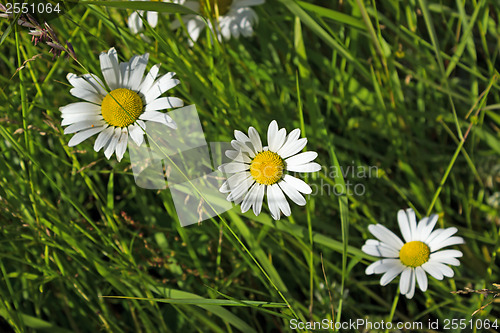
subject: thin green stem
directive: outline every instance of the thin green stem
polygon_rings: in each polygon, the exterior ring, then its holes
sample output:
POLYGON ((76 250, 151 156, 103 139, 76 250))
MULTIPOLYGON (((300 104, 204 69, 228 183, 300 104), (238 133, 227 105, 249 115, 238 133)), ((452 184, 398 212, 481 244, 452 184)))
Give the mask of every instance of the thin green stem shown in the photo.
MULTIPOLYGON (((400 294, 400 292, 399 285, 396 291, 389 315, 387 319, 388 324, 389 323, 392 322, 397 306, 399 300, 400 294)), ((386 329, 385 333, 389 333, 389 329, 386 329)))

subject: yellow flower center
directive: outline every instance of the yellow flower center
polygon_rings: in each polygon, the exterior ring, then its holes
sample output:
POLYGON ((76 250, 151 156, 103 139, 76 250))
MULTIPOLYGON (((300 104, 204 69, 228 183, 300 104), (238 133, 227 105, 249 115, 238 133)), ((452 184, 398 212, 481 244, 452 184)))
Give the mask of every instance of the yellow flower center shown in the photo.
POLYGON ((101 110, 103 118, 109 125, 117 127, 126 127, 134 123, 143 112, 143 103, 141 97, 135 92, 131 90, 123 88, 118 88, 107 94, 103 100, 101 106, 101 110))
POLYGON ((412 241, 403 245, 399 253, 400 261, 405 265, 411 267, 417 267, 422 265, 428 261, 430 256, 430 251, 429 247, 425 243, 418 241, 412 241))
POLYGON ((269 151, 264 151, 257 154, 252 161, 250 165, 250 175, 254 178, 256 182, 266 185, 271 185, 276 183, 280 180, 283 175, 283 171, 285 166, 283 159, 276 153, 269 151))
POLYGON ((210 16, 214 18, 216 17, 216 10, 215 8, 217 4, 218 14, 220 16, 227 14, 232 4, 232 0, 200 0, 200 11, 202 15, 206 17, 210 16), (210 6, 210 10, 208 10, 207 6, 207 2, 208 2, 210 6))

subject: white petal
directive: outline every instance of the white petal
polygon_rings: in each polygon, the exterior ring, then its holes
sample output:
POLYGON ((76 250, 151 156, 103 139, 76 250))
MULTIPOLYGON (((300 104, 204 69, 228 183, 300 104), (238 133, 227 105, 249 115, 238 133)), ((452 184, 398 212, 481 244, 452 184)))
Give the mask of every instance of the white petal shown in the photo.
POLYGON ((376 224, 378 225, 369 225, 368 228, 371 233, 382 242, 383 242, 394 249, 394 250, 399 251, 402 247, 404 245, 400 238, 394 234, 394 233, 384 226, 380 224, 376 224))
POLYGON ((312 190, 310 186, 302 180, 295 177, 289 175, 285 175, 283 179, 286 182, 293 187, 298 191, 304 194, 308 194, 312 193, 312 190))
POLYGON ((449 277, 453 277, 454 273, 454 271, 449 267, 441 263, 433 261, 430 261, 421 266, 421 267, 425 269, 430 274, 439 280, 441 280, 444 276, 449 277), (432 274, 428 269, 428 267, 432 267, 432 269, 439 273, 440 278, 437 277, 432 274))
POLYGON ((274 184, 267 187, 270 187, 273 194, 274 200, 275 200, 277 204, 279 209, 282 211, 285 216, 290 216, 291 212, 291 209, 289 204, 285 196, 280 188, 277 184, 274 184))
POLYGON ((400 278, 400 293, 404 295, 408 293, 410 288, 411 282, 412 272, 412 268, 410 267, 406 267, 403 271, 400 278))
POLYGON ((260 137, 258 133, 254 127, 250 127, 248 133, 250 140, 253 146, 256 153, 262 151, 262 143, 260 137))
POLYGON ((176 123, 173 120, 170 116, 166 113, 155 111, 149 111, 142 113, 139 117, 139 119, 143 120, 147 120, 163 124, 171 128, 176 129, 177 127, 176 123))
MULTIPOLYGON (((368 266, 365 271, 365 274, 369 275, 373 274, 380 268, 390 268, 391 266, 384 263, 384 259, 376 261, 368 266)), ((384 272, 388 271, 387 270, 383 271, 380 269, 381 273, 384 272)))
POLYGON ((416 282, 416 276, 415 269, 411 269, 410 273, 410 277, 408 289, 406 294, 405 295, 407 299, 409 299, 413 298, 415 292, 416 282))
POLYGON ((227 181, 225 181, 221 186, 219 189, 219 192, 224 193, 229 193, 231 191, 228 186, 227 181))
POLYGON ((303 138, 298 140, 294 141, 286 146, 286 148, 284 144, 281 150, 280 148, 280 152, 279 154, 282 158, 286 158, 294 155, 301 151, 306 145, 307 143, 307 138, 303 138))
POLYGON ((256 183, 254 183, 250 189, 246 194, 244 198, 241 207, 242 214, 246 212, 251 208, 254 203, 256 194, 257 194, 258 190, 260 184, 256 183))
POLYGON ((399 265, 394 265, 381 277, 380 284, 383 286, 387 285, 389 283, 402 272, 405 268, 405 266, 401 264, 399 265))
POLYGON ((242 202, 244 198, 245 192, 242 192, 240 196, 233 199, 231 200, 233 200, 235 205, 240 205, 242 202))
POLYGON ((423 267, 416 267, 415 269, 415 273, 418 284, 422 292, 425 292, 427 289, 428 285, 428 281, 427 276, 422 268, 423 267))
MULTIPOLYGON (((228 17, 228 15, 223 16, 225 17, 220 17, 219 19, 220 33, 223 37, 225 40, 229 40, 231 38, 231 34, 233 37, 238 38, 239 36, 239 32, 237 28, 236 24, 232 24, 232 18, 228 17)), ((220 41, 220 36, 219 39, 220 41)))
POLYGON ((422 237, 421 236, 429 218, 428 217, 424 217, 423 219, 418 222, 416 232, 416 236, 417 236, 414 240, 418 241, 422 241, 422 237))
POLYGON ((266 186, 261 184, 258 184, 258 189, 255 198, 253 206, 253 210, 255 215, 257 216, 260 214, 263 202, 264 195, 266 186))
POLYGON ((433 231, 426 240, 425 243, 428 244, 431 242, 438 236, 446 230, 444 229, 437 229, 433 231))
POLYGON ((240 141, 236 140, 232 140, 231 143, 231 144, 235 150, 242 151, 246 153, 251 157, 255 157, 256 154, 255 153, 251 148, 244 143, 240 141))
POLYGON ((365 243, 366 244, 362 246, 361 250, 366 253, 373 256, 379 257, 398 258, 399 256, 399 251, 394 250, 393 248, 388 246, 383 243, 379 243, 378 245, 369 245, 365 243))
MULTIPOLYGON (((129 16, 128 21, 128 26, 131 31, 132 34, 136 34, 141 31, 143 30, 143 23, 141 18, 139 15, 138 11, 135 11, 129 16)), ((142 16, 143 11, 139 11, 142 16)))
POLYGON ((432 258, 432 254, 431 257, 430 262, 431 260, 434 262, 438 263, 451 265, 456 266, 460 266, 460 261, 454 257, 447 257, 438 259, 432 258))
POLYGON ((64 134, 70 134, 78 132, 83 130, 90 129, 96 127, 103 127, 107 123, 103 120, 100 120, 96 121, 85 121, 77 122, 69 126, 64 129, 64 134))
POLYGON ((250 177, 252 175, 248 172, 238 172, 233 175, 226 180, 226 188, 228 189, 227 193, 234 189, 238 186, 244 181, 250 177))
POLYGON ((115 128, 111 140, 108 144, 104 152, 105 155, 107 159, 110 159, 115 150, 119 139, 120 139, 121 133, 121 128, 117 128, 119 127, 115 128))
POLYGON ((218 167, 221 172, 228 173, 235 173, 247 170, 249 170, 249 165, 243 163, 235 162, 232 162, 224 164, 218 167))
POLYGON ((75 103, 72 103, 65 106, 59 108, 59 110, 63 115, 64 116, 70 114, 75 114, 79 113, 88 114, 100 114, 101 110, 101 106, 92 103, 84 102, 79 102, 75 103))
POLYGON ((240 30, 240 33, 245 37, 251 37, 253 34, 253 29, 252 25, 256 24, 258 21, 258 17, 256 13, 250 8, 243 8, 238 10, 239 11, 245 11, 244 13, 240 13, 241 15, 240 19, 241 19, 239 26, 240 30))
POLYGON ((438 263, 431 261, 429 261, 427 262, 421 266, 425 271, 438 280, 442 280, 443 278, 443 274, 440 269, 440 267, 438 263))
POLYGON ((100 114, 98 115, 77 114, 75 115, 66 116, 62 121, 60 126, 64 126, 68 125, 85 121, 93 121, 97 123, 100 123, 103 119, 103 118, 100 114))
POLYGON ((188 20, 186 24, 187 33, 194 42, 196 42, 201 32, 204 28, 205 27, 204 20, 203 22, 200 18, 193 16, 192 15, 192 19, 188 20))
POLYGON ((79 88, 73 88, 70 90, 70 94, 78 98, 100 105, 102 101, 103 97, 103 96, 91 91, 79 88))
POLYGON ((462 237, 454 236, 455 237, 451 237, 445 240, 440 243, 434 241, 430 244, 429 245, 431 252, 436 251, 447 246, 462 244, 464 243, 464 241, 462 237))
POLYGON ((151 69, 138 89, 144 96, 146 94, 145 93, 149 91, 155 81, 159 71, 160 64, 155 64, 151 69))
POLYGON ((80 89, 87 90, 93 93, 98 94, 104 96, 108 93, 104 90, 104 86, 102 82, 98 77, 94 75, 86 74, 80 77, 72 73, 67 74, 67 79, 73 87, 80 89))
POLYGON ((122 132, 120 137, 117 143, 116 150, 116 154, 118 162, 120 162, 122 159, 125 152, 127 148, 128 138, 128 132, 127 128, 122 128, 122 132))
POLYGON ((148 91, 144 93, 146 105, 150 103, 157 98, 162 94, 180 83, 180 81, 176 79, 172 79, 173 73, 167 73, 167 74, 159 78, 148 91))
POLYGON ((115 128, 111 126, 109 127, 108 127, 99 134, 95 142, 94 146, 94 150, 97 152, 108 143, 111 137, 114 133, 115 128))
POLYGON ((391 269, 393 269, 397 267, 404 267, 401 263, 399 259, 382 259, 373 263, 366 268, 365 272, 367 275, 376 274, 380 274, 385 273, 391 269))
POLYGON ((226 180, 221 186, 219 189, 219 192, 224 193, 230 193, 232 189, 230 188, 229 187, 228 183, 226 180))
POLYGON ((415 212, 410 208, 406 210, 406 212, 410 228, 411 236, 411 240, 414 241, 417 235, 416 230, 417 232, 417 225, 415 212))
POLYGON ((440 268, 444 276, 445 276, 450 278, 454 276, 454 272, 453 269, 448 266, 444 265, 445 264, 440 264, 440 268))
POLYGON ((268 143, 270 146, 270 142, 274 140, 277 135, 278 131, 278 125, 275 119, 268 125, 267 136, 268 143))
POLYGON ((289 165, 302 165, 310 162, 314 160, 318 155, 317 153, 312 151, 307 151, 309 152, 304 152, 293 156, 286 159, 285 162, 289 165))
POLYGON ((121 87, 130 89, 129 82, 129 80, 131 72, 130 62, 134 60, 137 56, 135 56, 128 62, 123 62, 119 64, 120 74, 121 80, 120 85, 121 87))
POLYGON ((129 134, 133 141, 139 146, 141 146, 144 140, 144 133, 145 125, 143 121, 137 120, 137 124, 129 126, 129 134))
POLYGON ((174 97, 161 97, 163 98, 158 98, 153 101, 145 106, 145 111, 154 111, 167 109, 172 108, 181 107, 185 104, 184 103, 181 99, 174 97))
POLYGON ((268 204, 270 211, 271 215, 275 220, 279 220, 280 218, 280 210, 276 199, 274 196, 274 192, 271 188, 271 186, 267 186, 267 194, 268 204))
POLYGON ((148 11, 147 14, 147 19, 148 23, 152 28, 156 27, 156 26, 158 22, 158 13, 153 11, 148 11))
POLYGON ((454 227, 443 229, 438 229, 431 233, 426 242, 431 248, 431 252, 433 252, 432 248, 435 247, 440 244, 448 238, 450 237, 458 231, 458 229, 454 227))
POLYGON ((237 140, 243 143, 251 142, 248 136, 242 132, 238 130, 234 130, 234 135, 236 139, 237 140))
POLYGON ((397 216, 399 226, 403 237, 406 243, 411 241, 411 231, 409 223, 407 213, 403 210, 399 210, 397 216))
MULTIPOLYGON (((82 111, 80 112, 65 112, 61 114, 61 118, 64 119, 69 119, 78 118, 82 120, 85 120, 85 118, 99 117, 103 118, 100 111, 97 112, 93 110, 89 109, 85 110, 81 109, 82 111)), ((85 104, 92 104, 90 103, 82 103, 85 104)), ((73 109, 73 111, 75 111, 78 109, 73 109)))
POLYGON ((69 147, 75 146, 88 138, 100 132, 105 128, 103 127, 97 127, 76 133, 71 139, 68 144, 69 147))
POLYGON ((249 158, 247 154, 243 153, 240 151, 236 151, 228 150, 230 151, 226 151, 226 156, 231 159, 232 159, 233 162, 239 162, 246 163, 250 164, 252 160, 249 158))
POLYGON ((226 149, 225 154, 228 158, 232 160, 236 158, 241 152, 237 150, 227 150, 226 149))
POLYGON ((239 199, 243 199, 247 192, 253 184, 254 181, 252 177, 250 176, 243 181, 231 191, 227 198, 228 201, 235 201, 239 199))
POLYGON ((366 245, 375 245, 377 246, 381 244, 382 243, 378 240, 372 239, 367 239, 365 242, 366 245))
POLYGON ((137 91, 142 82, 143 76, 148 62, 149 56, 150 55, 147 53, 140 56, 136 56, 130 60, 130 66, 132 71, 130 75, 129 82, 129 86, 131 90, 137 91))
POLYGON ((453 257, 451 258, 462 257, 463 255, 464 254, 460 251, 456 250, 443 250, 433 253, 431 253, 430 258, 431 259, 439 259, 448 258, 453 257))
POLYGON ((276 152, 281 148, 285 141, 286 137, 286 129, 282 128, 270 138, 268 138, 268 142, 269 150, 273 152, 276 152))
POLYGON ((286 165, 286 169, 289 171, 296 172, 310 172, 308 173, 316 172, 321 170, 321 166, 317 163, 313 162, 311 163, 310 163, 299 165, 286 165))
POLYGON ((103 96, 107 95, 108 91, 107 93, 106 87, 102 81, 97 75, 91 73, 89 74, 84 74, 80 76, 84 79, 95 88, 97 92, 103 96))
POLYGON ((283 156, 283 152, 287 151, 297 140, 300 136, 300 129, 293 129, 288 135, 285 142, 281 148, 279 149, 277 153, 281 155, 279 156, 283 156))
POLYGON ((420 239, 420 241, 427 242, 427 240, 431 233, 434 227, 438 220, 438 215, 434 214, 427 218, 426 218, 419 222, 419 229, 421 225, 423 226, 420 231, 419 233, 420 239))
POLYGON ((101 70, 103 74, 105 80, 109 88, 112 90, 119 88, 119 84, 121 80, 120 75, 119 64, 116 49, 112 48, 106 53, 104 52, 100 54, 100 58, 101 70))
POLYGON ((306 200, 305 199, 293 186, 288 183, 284 181, 280 181, 278 184, 285 194, 294 202, 298 205, 300 206, 304 206, 306 204, 306 200))

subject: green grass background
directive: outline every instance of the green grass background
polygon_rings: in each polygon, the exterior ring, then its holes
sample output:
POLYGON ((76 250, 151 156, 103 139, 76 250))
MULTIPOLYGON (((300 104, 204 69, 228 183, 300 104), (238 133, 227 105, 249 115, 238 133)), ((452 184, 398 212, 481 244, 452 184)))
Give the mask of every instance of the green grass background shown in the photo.
MULTIPOLYGON (((146 190, 135 185, 127 152, 121 164, 93 151, 94 137, 71 149, 67 145, 71 135, 63 135, 59 107, 76 101, 65 78, 67 72, 82 74, 86 71, 69 57, 53 58, 46 44, 33 45, 28 30, 1 18, 0 92, 0 332, 24 332, 287 332, 290 319, 347 321, 365 317, 372 321, 420 321, 471 318, 473 311, 492 300, 492 296, 450 294, 459 288, 495 289, 491 284, 499 281, 499 201, 490 199, 499 192, 500 164, 500 83, 498 79, 500 41, 500 4, 496 0, 449 1, 320 1, 271 0, 255 9, 260 19, 254 36, 213 45, 205 32, 191 49, 183 29, 171 31, 168 26, 175 14, 163 13, 156 29, 146 28, 150 43, 130 34, 125 22, 131 10, 81 3, 70 12, 49 22, 61 41, 71 41, 80 63, 90 72, 100 75, 99 53, 115 46, 122 62, 137 54, 150 53, 149 67, 162 62, 161 72, 174 71, 182 83, 165 95, 181 97, 187 104, 196 104, 208 143, 232 140, 234 128, 245 131, 252 125, 263 135, 273 118, 288 131, 298 127, 308 139, 307 149, 319 152, 318 162, 328 170, 333 166, 378 167, 378 175, 364 178, 347 176, 345 181, 365 186, 363 195, 339 196, 326 192, 328 185, 342 184, 344 180, 327 172, 309 176, 307 181, 325 192, 309 196, 307 207, 292 206, 292 217, 273 222, 265 204, 261 215, 241 214, 238 207, 198 226, 180 228, 170 192, 146 190), (430 277, 428 292, 417 291, 412 301, 398 295, 397 282, 381 288, 378 276, 365 276, 364 269, 374 259, 358 250, 369 237, 367 225, 380 222, 398 234, 396 215, 399 209, 413 207, 419 218, 433 213, 440 214, 439 227, 457 227, 466 244, 458 247, 464 254, 454 278, 438 281, 430 277)), ((499 317, 498 301, 472 317, 493 320, 499 317)))

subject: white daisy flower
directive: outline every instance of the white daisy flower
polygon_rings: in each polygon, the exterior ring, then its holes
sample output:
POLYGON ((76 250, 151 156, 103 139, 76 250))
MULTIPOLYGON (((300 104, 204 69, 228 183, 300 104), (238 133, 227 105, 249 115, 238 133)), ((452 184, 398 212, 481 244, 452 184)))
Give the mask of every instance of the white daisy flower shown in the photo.
MULTIPOLYGON (((157 26, 158 20, 158 12, 152 11, 148 11, 146 12, 142 10, 138 10, 133 12, 128 18, 128 25, 130 30, 132 34, 136 34, 144 30, 144 27, 142 17, 146 18, 147 22, 153 28, 157 26)), ((151 1, 149 0, 131 0, 134 1, 151 1)), ((161 1, 164 2, 169 2, 167 1, 161 1)))
POLYGON ((287 137, 285 128, 279 129, 276 121, 272 121, 269 126, 267 134, 268 140, 268 146, 263 146, 259 135, 255 128, 249 127, 248 136, 241 131, 235 130, 235 139, 230 143, 235 150, 226 150, 225 155, 234 161, 221 165, 218 170, 233 175, 226 180, 219 190, 223 193, 229 193, 227 200, 233 201, 237 204, 241 203, 241 209, 243 213, 247 211, 252 207, 255 215, 260 215, 264 195, 267 191, 268 204, 272 217, 276 220, 280 218, 280 210, 286 217, 291 214, 290 207, 285 197, 284 193, 295 203, 302 206, 306 204, 305 198, 299 193, 309 194, 312 192, 311 187, 301 180, 284 172, 316 172, 322 168, 318 163, 312 162, 317 156, 317 152, 303 152, 298 154, 305 146, 307 142, 306 138, 299 139, 300 135, 300 129, 293 130, 287 137))
POLYGON ((62 126, 66 126, 64 134, 76 133, 67 144, 71 147, 78 144, 95 134, 99 134, 95 142, 94 150, 98 151, 104 147, 104 155, 108 158, 116 151, 117 161, 121 160, 126 150, 129 135, 139 147, 144 139, 145 121, 152 121, 160 123, 175 129, 177 124, 166 114, 158 111, 170 108, 183 106, 183 101, 175 97, 158 97, 163 93, 179 84, 179 80, 173 79, 174 73, 170 72, 156 79, 159 72, 159 64, 153 66, 148 74, 143 78, 148 61, 149 54, 132 57, 129 62, 119 63, 116 50, 112 48, 107 53, 103 52, 100 56, 101 69, 107 86, 94 74, 86 74, 79 76, 71 73, 66 76, 73 88, 69 92, 74 96, 87 101, 74 103, 64 106, 59 109, 62 113, 62 126))
MULTIPOLYGON (((258 22, 258 17, 254 10, 249 7, 263 4, 266 0, 172 0, 170 1, 183 5, 207 18, 212 18, 218 23, 218 27, 214 28, 210 20, 208 22, 210 29, 215 32, 220 42, 223 38, 228 41, 231 37, 237 38, 241 35, 245 37, 249 37, 253 35, 253 25, 258 22), (209 10, 207 3, 211 4, 209 10)), ((196 41, 206 25, 205 21, 201 17, 196 15, 189 14, 182 17, 182 19, 192 40, 196 41)), ((180 22, 174 22, 173 29, 180 27, 180 22)))
POLYGON ((415 213, 412 209, 398 211, 398 223, 405 242, 404 244, 399 237, 381 224, 369 225, 369 230, 378 240, 368 239, 362 249, 364 253, 374 256, 387 258, 375 262, 366 268, 366 274, 385 274, 381 277, 380 284, 385 286, 401 273, 400 292, 410 300, 414 295, 416 282, 424 293, 429 285, 426 273, 441 281, 444 276, 453 278, 454 272, 448 265, 459 266, 460 262, 457 258, 463 255, 461 251, 455 250, 439 250, 445 247, 464 243, 463 238, 453 235, 457 232, 457 228, 437 229, 432 231, 438 219, 438 215, 423 218, 417 225, 415 213))

